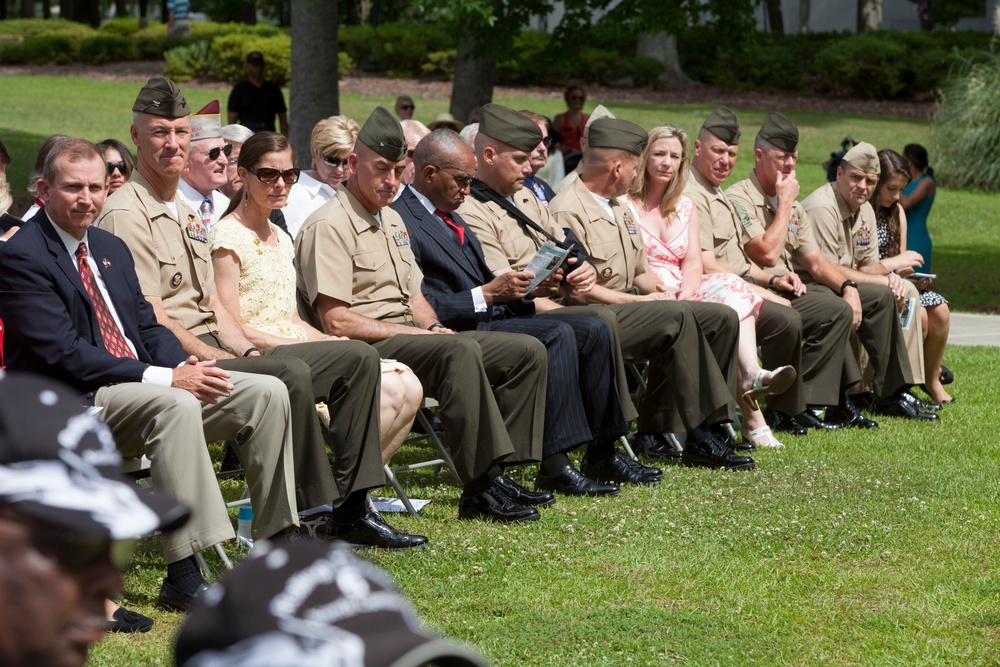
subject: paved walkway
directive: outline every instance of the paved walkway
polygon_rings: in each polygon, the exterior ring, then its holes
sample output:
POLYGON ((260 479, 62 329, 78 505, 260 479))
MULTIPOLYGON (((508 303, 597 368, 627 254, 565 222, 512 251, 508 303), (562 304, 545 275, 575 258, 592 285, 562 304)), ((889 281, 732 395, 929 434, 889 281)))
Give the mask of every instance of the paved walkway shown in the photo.
POLYGON ((951 327, 948 341, 948 345, 979 346, 1000 346, 1000 316, 994 315, 959 313, 953 312, 951 316, 951 327))

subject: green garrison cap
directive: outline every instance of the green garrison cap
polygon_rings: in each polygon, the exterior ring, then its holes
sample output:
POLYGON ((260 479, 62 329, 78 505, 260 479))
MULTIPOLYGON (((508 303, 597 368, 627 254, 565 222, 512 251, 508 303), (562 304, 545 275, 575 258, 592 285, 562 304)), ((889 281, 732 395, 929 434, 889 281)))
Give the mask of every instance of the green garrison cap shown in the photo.
POLYGON ((843 161, 867 174, 880 174, 880 164, 876 149, 872 144, 865 142, 860 142, 853 147, 843 156, 843 161))
POLYGON ((596 148, 609 148, 625 150, 636 155, 640 155, 648 142, 648 133, 641 127, 631 122, 622 119, 610 118, 602 118, 592 124, 589 131, 589 147, 596 148))
POLYGON ((387 110, 381 106, 377 106, 362 127, 356 139, 379 155, 394 162, 405 160, 407 153, 407 144, 400 122, 387 110))
POLYGON ((794 123, 782 114, 778 112, 771 112, 767 117, 758 133, 760 138, 784 151, 792 152, 796 150, 799 139, 799 132, 794 123))
POLYGON ((523 152, 531 152, 542 140, 542 133, 537 124, 513 109, 500 105, 491 103, 482 106, 479 132, 523 152))
POLYGON ((154 77, 149 79, 146 85, 142 87, 133 106, 133 111, 174 119, 190 115, 190 109, 186 100, 174 82, 164 77, 154 77))
POLYGON ((720 106, 707 118, 703 124, 702 129, 706 130, 729 145, 735 145, 739 143, 741 132, 738 120, 735 114, 728 108, 724 106, 720 106))

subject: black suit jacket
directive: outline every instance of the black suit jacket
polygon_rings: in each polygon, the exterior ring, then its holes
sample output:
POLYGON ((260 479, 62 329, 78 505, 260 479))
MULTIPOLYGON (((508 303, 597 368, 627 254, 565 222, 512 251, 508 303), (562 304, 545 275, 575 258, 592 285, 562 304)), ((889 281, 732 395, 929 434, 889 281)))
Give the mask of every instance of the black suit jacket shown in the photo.
POLYGON ((156 321, 152 307, 142 295, 131 254, 123 241, 108 232, 92 227, 88 231, 88 245, 123 327, 123 334, 135 345, 138 359, 116 358, 105 349, 97 318, 78 272, 75 258, 70 256, 45 212, 41 210, 16 234, 0 247, 0 317, 5 325, 4 358, 9 369, 28 371, 56 377, 86 392, 117 382, 139 382, 149 364, 173 368, 185 361, 188 356, 175 336, 156 321))
POLYGON ((492 319, 526 316, 535 314, 534 304, 523 299, 504 304, 488 305, 485 313, 476 313, 471 290, 492 281, 495 276, 486 264, 481 246, 474 233, 456 212, 451 214, 453 221, 466 229, 464 237, 467 252, 458 244, 455 234, 438 218, 428 211, 407 186, 402 194, 391 206, 403 219, 409 235, 411 248, 424 276, 422 292, 434 308, 441 322, 454 330, 489 329, 492 319))

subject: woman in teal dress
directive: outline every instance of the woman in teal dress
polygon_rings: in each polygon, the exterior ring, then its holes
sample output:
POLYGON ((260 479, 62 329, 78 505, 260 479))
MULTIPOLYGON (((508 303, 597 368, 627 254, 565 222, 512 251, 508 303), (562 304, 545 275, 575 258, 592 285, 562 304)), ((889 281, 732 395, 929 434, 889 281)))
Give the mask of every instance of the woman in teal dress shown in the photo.
POLYGON ((924 262, 920 270, 925 273, 933 273, 931 260, 932 244, 927 227, 927 219, 935 198, 936 186, 933 169, 929 165, 927 149, 918 144, 910 144, 904 147, 904 155, 909 163, 911 182, 902 191, 900 202, 905 210, 908 228, 907 235, 907 248, 922 255, 924 262))

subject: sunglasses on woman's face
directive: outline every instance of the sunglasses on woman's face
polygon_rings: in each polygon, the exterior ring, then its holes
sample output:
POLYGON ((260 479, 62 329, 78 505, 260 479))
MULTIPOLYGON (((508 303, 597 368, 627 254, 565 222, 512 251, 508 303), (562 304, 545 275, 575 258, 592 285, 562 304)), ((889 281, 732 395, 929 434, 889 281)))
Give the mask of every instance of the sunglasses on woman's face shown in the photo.
POLYGON ((209 150, 206 154, 210 162, 219 159, 220 154, 224 154, 228 157, 231 155, 233 148, 232 144, 227 144, 223 147, 216 147, 209 150))
POLYGON ((301 169, 294 168, 284 171, 272 168, 259 168, 251 167, 246 170, 254 175, 263 183, 267 185, 274 185, 280 177, 287 185, 295 184, 299 179, 301 169))
POLYGON ((118 162, 106 162, 108 176, 111 176, 117 169, 121 175, 125 176, 127 172, 127 166, 125 161, 118 162))
POLYGON ((332 168, 348 169, 348 161, 346 158, 342 159, 338 159, 333 157, 323 156, 323 161, 326 165, 332 168))

